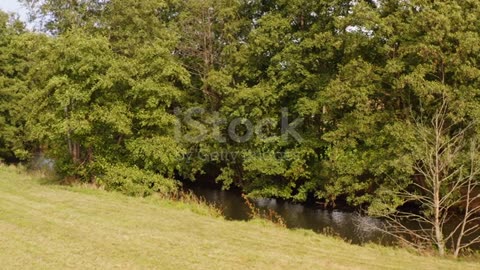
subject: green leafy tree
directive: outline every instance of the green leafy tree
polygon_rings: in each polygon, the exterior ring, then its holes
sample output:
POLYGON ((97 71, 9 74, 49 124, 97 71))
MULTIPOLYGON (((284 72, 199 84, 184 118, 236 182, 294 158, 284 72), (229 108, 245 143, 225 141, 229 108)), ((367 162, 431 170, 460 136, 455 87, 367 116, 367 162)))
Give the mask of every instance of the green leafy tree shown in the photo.
POLYGON ((22 98, 29 94, 27 83, 29 70, 33 68, 30 52, 38 46, 39 36, 25 31, 24 24, 18 20, 15 16, 0 12, 0 119, 0 158, 10 161, 14 161, 25 160, 30 156, 30 152, 36 147, 35 143, 27 139, 25 131, 25 120, 27 108, 21 102, 22 98))
POLYGON ((252 1, 243 8, 250 12, 246 17, 250 19, 251 29, 247 37, 239 41, 240 47, 231 59, 230 76, 233 86, 223 102, 221 111, 231 119, 242 117, 258 123, 264 119, 277 119, 269 126, 272 139, 264 140, 256 136, 247 143, 240 144, 233 142, 228 144, 229 151, 241 153, 237 163, 227 165, 218 179, 225 182, 240 185, 253 196, 270 196, 305 200, 310 193, 315 190, 322 172, 320 161, 324 153, 325 143, 319 139, 325 125, 317 113, 319 109, 313 100, 328 84, 336 72, 338 63, 342 60, 342 36, 337 33, 335 18, 347 14, 349 1, 314 2, 310 1, 280 1, 276 2, 252 1), (281 124, 280 119, 284 108, 288 109, 290 122, 299 117, 304 118, 303 126, 298 129, 304 139, 300 142, 292 138, 285 140, 280 137, 281 124))
POLYGON ((319 97, 317 106, 325 109, 324 118, 330 125, 322 137, 329 143, 326 161, 330 179, 319 192, 320 197, 333 199, 346 196, 349 202, 355 204, 367 204, 379 196, 378 192, 385 189, 393 189, 390 179, 402 179, 404 185, 411 184, 415 159, 412 155, 414 133, 409 124, 412 114, 417 118, 430 118, 438 107, 437 100, 445 94, 452 100, 452 113, 458 119, 470 121, 478 117, 478 81, 474 75, 478 70, 476 64, 478 57, 476 53, 478 28, 470 14, 478 13, 478 4, 470 1, 445 1, 441 3, 426 1, 378 1, 374 4, 360 2, 353 7, 351 15, 337 19, 338 29, 343 29, 346 42, 345 58, 336 77, 319 97))
MULTIPOLYGON (((86 24, 70 24, 58 28, 58 37, 48 39, 43 49, 37 52, 38 68, 30 74, 34 91, 24 102, 35 106, 28 123, 31 136, 45 143, 63 175, 101 183, 110 188, 125 191, 131 189, 133 194, 161 191, 161 186, 176 186, 164 184, 172 180, 174 173, 178 168, 178 158, 184 150, 174 137, 174 106, 178 105, 186 96, 182 89, 189 84, 189 75, 174 57, 173 52, 178 39, 174 32, 170 32, 162 18, 168 7, 167 2, 151 0, 139 3, 135 1, 110 1, 102 6, 102 16, 95 19, 96 24, 93 28, 86 24), (123 181, 106 177, 123 172, 123 181)), ((63 10, 62 4, 58 2, 39 3, 41 10, 63 10)), ((67 17, 48 13, 55 18, 49 18, 61 25, 68 22, 67 17)), ((102 3, 88 2, 96 7, 102 3)), ((67 7, 66 12, 72 11, 67 7)))

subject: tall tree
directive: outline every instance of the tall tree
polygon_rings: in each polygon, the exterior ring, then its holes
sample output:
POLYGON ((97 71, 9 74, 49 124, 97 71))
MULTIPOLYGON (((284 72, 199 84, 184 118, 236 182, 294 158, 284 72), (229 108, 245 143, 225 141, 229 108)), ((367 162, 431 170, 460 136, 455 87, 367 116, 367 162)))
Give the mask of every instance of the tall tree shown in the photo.
POLYGON ((228 183, 238 183, 253 195, 262 196, 272 196, 304 200, 312 190, 312 182, 317 180, 320 172, 318 163, 324 150, 323 142, 318 139, 324 125, 318 116, 311 117, 317 113, 317 109, 310 100, 314 99, 317 94, 322 91, 335 74, 338 62, 342 60, 342 38, 339 34, 335 22, 336 18, 347 14, 348 8, 347 1, 312 2, 308 1, 250 1, 243 10, 250 10, 248 17, 251 30, 244 40, 240 40, 240 45, 231 62, 231 79, 235 84, 222 104, 222 113, 230 118, 243 117, 258 123, 263 119, 276 119, 267 127, 278 132, 269 140, 255 138, 247 143, 239 144, 231 141, 228 150, 241 153, 237 163, 226 165, 219 179, 228 183), (291 137, 287 142, 280 135, 281 125, 280 118, 284 108, 288 110, 290 123, 297 117, 303 117, 305 121, 302 127, 298 129, 304 140, 300 142, 291 137), (277 158, 280 152, 283 157, 277 158))
POLYGON ((379 196, 376 192, 383 188, 392 189, 390 178, 403 179, 404 186, 411 183, 415 159, 410 153, 415 144, 408 140, 413 133, 408 123, 412 113, 417 117, 431 117, 438 106, 438 99, 444 95, 454 100, 451 113, 467 122, 478 117, 478 79, 475 75, 478 71, 478 54, 476 54, 479 28, 470 14, 479 13, 478 3, 451 0, 440 3, 428 1, 378 1, 374 4, 360 2, 354 6, 351 15, 337 19, 346 36, 346 56, 338 74, 318 101, 326 110, 324 117, 331 125, 323 137, 329 144, 327 155, 329 180, 319 195, 334 199, 345 195, 351 203, 360 204, 370 202, 379 196))
MULTIPOLYGON (((31 73, 32 88, 36 91, 25 101, 36 105, 29 123, 32 135, 47 143, 63 173, 84 179, 101 182, 112 188, 124 191, 133 190, 135 194, 146 194, 172 184, 171 179, 177 166, 177 157, 184 151, 174 138, 174 106, 184 99, 183 87, 189 84, 189 75, 175 58, 173 53, 177 39, 175 33, 170 32, 162 18, 168 7, 165 1, 154 0, 150 1, 110 1, 102 7, 102 14, 94 28, 82 25, 68 27, 58 33, 58 37, 51 38, 45 48, 37 53, 40 68, 31 73), (116 176, 96 179, 99 175, 116 176)), ((54 20, 62 22, 64 17, 60 16, 54 20)))
POLYGON ((4 13, 0 11, 0 158, 12 161, 24 160, 29 157, 30 152, 35 146, 33 142, 27 139, 25 131, 25 119, 27 108, 21 102, 22 98, 29 94, 27 86, 28 77, 27 75, 32 66, 32 58, 30 54, 39 44, 40 36, 26 32, 24 24, 17 19, 14 15, 4 13))
POLYGON ((179 2, 176 8, 178 15, 173 21, 174 25, 180 34, 180 41, 177 47, 176 53, 191 73, 195 88, 201 89, 201 94, 196 94, 196 97, 202 98, 209 103, 212 109, 218 109, 221 101, 226 93, 225 87, 222 83, 222 79, 227 75, 223 71, 229 64, 231 54, 237 50, 239 43, 245 36, 249 29, 248 21, 240 15, 246 2, 239 0, 209 0, 203 1, 187 0, 179 2))

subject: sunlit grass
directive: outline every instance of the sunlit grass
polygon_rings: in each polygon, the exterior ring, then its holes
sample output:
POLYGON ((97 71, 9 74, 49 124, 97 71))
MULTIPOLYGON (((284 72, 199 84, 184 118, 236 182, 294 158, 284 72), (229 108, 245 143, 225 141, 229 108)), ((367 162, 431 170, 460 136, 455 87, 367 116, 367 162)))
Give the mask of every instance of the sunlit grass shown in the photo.
POLYGON ((41 180, 41 175, 29 175, 19 168, 0 166, 0 269, 109 269, 113 268, 124 269, 480 269, 480 264, 418 256, 403 250, 370 245, 363 247, 347 244, 338 239, 323 236, 304 230, 292 231, 264 222, 234 222, 218 217, 218 213, 195 199, 175 200, 157 197, 143 198, 133 198, 85 186, 64 187, 41 180))

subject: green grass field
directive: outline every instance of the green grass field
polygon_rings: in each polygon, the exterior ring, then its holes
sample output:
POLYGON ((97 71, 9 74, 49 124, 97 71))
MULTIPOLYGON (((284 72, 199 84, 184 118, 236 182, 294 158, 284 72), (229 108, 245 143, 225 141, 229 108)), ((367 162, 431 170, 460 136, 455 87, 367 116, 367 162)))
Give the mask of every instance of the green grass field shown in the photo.
POLYGON ((0 269, 178 269, 411 269, 480 269, 480 264, 465 261, 461 262, 431 257, 418 256, 403 250, 370 245, 365 247, 350 245, 340 240, 305 231, 292 231, 262 222, 232 222, 210 215, 208 210, 198 206, 164 200, 132 198, 113 193, 79 187, 65 187, 42 183, 39 177, 31 176, 16 168, 0 166, 0 269))

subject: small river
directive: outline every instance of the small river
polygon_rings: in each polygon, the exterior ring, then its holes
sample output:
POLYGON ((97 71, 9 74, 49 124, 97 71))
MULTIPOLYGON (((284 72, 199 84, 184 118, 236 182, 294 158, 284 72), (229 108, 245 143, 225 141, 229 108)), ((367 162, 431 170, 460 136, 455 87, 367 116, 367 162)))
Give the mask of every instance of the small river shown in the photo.
MULTIPOLYGON (((325 210, 285 201, 273 199, 255 199, 253 201, 256 207, 262 210, 272 210, 279 214, 285 221, 288 228, 294 228, 309 229, 319 233, 326 233, 335 235, 340 237, 355 244, 361 244, 371 242, 387 244, 392 240, 376 228, 383 223, 378 219, 366 216, 362 216, 357 213, 334 210, 325 210)), ((194 194, 205 199, 209 203, 215 204, 217 207, 221 208, 226 219, 231 220, 248 220, 250 217, 250 211, 244 200, 238 192, 219 190, 212 187, 196 186, 189 188, 194 194)))

